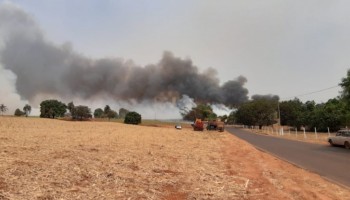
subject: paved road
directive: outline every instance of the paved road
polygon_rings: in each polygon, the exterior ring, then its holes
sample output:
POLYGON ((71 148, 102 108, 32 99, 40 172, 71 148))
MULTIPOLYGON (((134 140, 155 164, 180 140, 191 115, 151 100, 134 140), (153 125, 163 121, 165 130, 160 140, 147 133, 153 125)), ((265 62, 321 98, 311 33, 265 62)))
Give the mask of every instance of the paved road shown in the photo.
POLYGON ((345 186, 350 187, 350 150, 340 147, 333 147, 326 145, 314 144, 290 140, 255 134, 236 128, 227 128, 227 131, 240 138, 250 143, 256 147, 279 157, 305 169, 309 170, 345 186))

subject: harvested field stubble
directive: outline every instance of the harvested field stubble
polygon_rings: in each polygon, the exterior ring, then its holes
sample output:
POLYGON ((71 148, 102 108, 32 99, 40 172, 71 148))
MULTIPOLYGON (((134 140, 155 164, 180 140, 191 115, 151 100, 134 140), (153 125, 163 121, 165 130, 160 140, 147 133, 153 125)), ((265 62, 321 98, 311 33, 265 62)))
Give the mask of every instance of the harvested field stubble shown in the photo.
POLYGON ((220 150, 220 139, 223 135, 211 133, 205 134, 188 130, 179 131, 172 128, 161 128, 134 126, 115 123, 83 122, 72 122, 44 119, 8 118, 2 117, 0 124, 1 163, 0 168, 0 194, 6 199, 103 199, 124 198, 138 199, 207 198, 225 198, 242 196, 244 192, 244 183, 232 184, 236 180, 224 173, 224 168, 220 168, 221 157, 220 150))
POLYGON ((74 122, 33 118, 22 118, 0 117, 0 199, 276 199, 280 197, 292 199, 303 199, 313 197, 320 199, 342 199, 339 197, 350 196, 348 191, 326 181, 316 175, 311 174, 256 150, 246 143, 226 133, 210 132, 194 132, 189 129, 177 130, 173 128, 165 128, 147 127, 101 122, 74 122))

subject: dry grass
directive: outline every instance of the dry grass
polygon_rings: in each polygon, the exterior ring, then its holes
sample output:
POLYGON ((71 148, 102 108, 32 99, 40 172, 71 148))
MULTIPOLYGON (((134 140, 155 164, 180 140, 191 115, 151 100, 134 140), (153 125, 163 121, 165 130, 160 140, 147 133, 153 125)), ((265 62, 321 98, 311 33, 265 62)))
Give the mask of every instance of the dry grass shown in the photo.
POLYGON ((7 199, 146 199, 325 199, 342 199, 350 195, 348 190, 328 182, 316 175, 279 160, 269 155, 256 150, 248 144, 226 133, 210 132, 194 132, 190 129, 177 130, 172 127, 166 128, 126 125, 114 122, 74 122, 35 118, 22 118, 0 117, 0 200, 7 199))
POLYGON ((188 130, 179 131, 172 128, 160 128, 133 126, 116 123, 86 122, 71 122, 46 119, 0 118, 0 155, 0 199, 130 199, 168 199, 172 196, 194 199, 212 198, 225 199, 232 199, 229 197, 241 197, 244 193, 245 183, 230 184, 238 178, 225 174, 224 166, 218 165, 221 161, 220 146, 220 139, 223 135, 212 133, 205 134, 188 130))

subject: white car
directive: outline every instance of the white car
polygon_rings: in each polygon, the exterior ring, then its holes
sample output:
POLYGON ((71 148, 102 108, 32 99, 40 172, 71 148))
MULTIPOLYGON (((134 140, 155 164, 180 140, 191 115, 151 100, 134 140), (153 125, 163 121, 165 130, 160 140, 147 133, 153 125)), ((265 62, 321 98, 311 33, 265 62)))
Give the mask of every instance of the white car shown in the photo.
POLYGON ((332 146, 339 145, 345 146, 346 149, 350 149, 350 130, 341 130, 336 133, 336 136, 330 137, 329 136, 328 141, 332 146))
POLYGON ((182 128, 182 126, 178 124, 174 126, 176 127, 175 128, 179 130, 183 129, 182 128))

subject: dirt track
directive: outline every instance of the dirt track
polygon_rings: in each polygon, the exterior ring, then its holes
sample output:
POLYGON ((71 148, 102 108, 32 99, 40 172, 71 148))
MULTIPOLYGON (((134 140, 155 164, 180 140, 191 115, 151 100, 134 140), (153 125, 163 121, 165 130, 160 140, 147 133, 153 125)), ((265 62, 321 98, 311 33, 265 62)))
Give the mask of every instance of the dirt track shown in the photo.
POLYGON ((133 126, 108 122, 67 122, 58 120, 14 118, 0 117, 0 199, 345 199, 350 196, 349 191, 325 180, 321 177, 296 167, 257 150, 247 143, 227 133, 209 132, 194 132, 189 129, 179 131, 172 128, 164 128, 133 126))

